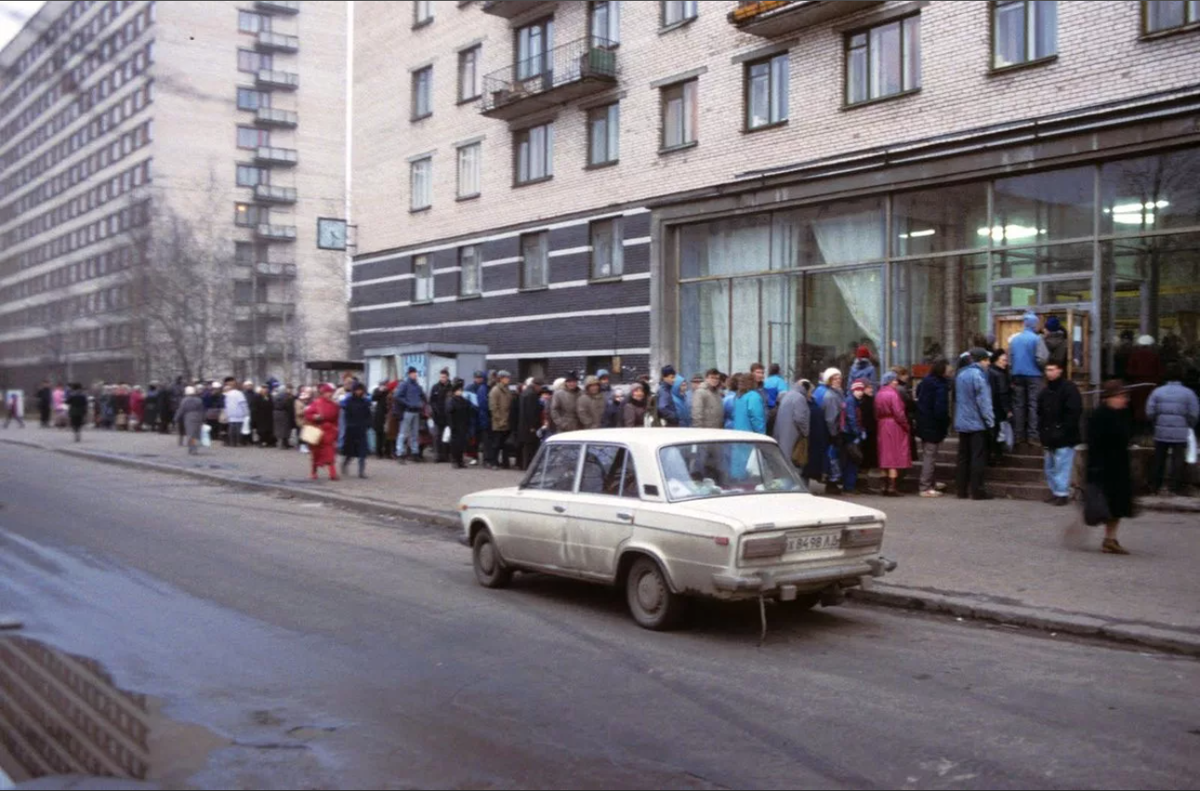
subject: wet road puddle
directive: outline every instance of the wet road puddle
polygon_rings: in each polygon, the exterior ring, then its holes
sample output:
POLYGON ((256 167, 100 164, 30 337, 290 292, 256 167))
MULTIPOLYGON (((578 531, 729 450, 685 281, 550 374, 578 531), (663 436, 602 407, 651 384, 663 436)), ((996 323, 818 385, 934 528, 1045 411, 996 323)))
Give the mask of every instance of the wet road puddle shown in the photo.
POLYGON ((205 767, 209 753, 230 743, 206 728, 169 719, 162 714, 162 700, 117 688, 104 668, 94 660, 62 652, 29 638, 0 636, 0 768, 16 783, 47 776, 80 775, 117 778, 168 787, 184 785, 189 777, 205 767))

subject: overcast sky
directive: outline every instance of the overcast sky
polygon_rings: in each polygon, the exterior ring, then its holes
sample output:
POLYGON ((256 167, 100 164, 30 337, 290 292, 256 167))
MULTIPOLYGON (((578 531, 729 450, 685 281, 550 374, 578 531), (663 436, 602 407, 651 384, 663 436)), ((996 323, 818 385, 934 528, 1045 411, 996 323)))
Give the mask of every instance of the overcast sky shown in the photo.
POLYGON ((5 46, 21 28, 25 20, 34 15, 43 4, 43 0, 0 0, 0 47, 5 46))

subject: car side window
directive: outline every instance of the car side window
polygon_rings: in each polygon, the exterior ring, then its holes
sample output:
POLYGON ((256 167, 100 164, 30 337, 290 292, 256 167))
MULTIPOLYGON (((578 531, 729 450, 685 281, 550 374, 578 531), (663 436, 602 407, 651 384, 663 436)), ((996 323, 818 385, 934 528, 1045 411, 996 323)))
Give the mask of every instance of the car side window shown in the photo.
POLYGON ((623 478, 620 496, 626 498, 640 499, 635 463, 632 455, 626 451, 623 455, 625 456, 624 462, 623 478))
POLYGON ((582 446, 575 444, 553 444, 547 447, 546 460, 539 480, 531 481, 531 488, 568 492, 573 491, 576 472, 582 446))
POLYGON ((580 493, 609 495, 616 496, 620 493, 624 460, 627 454, 626 450, 620 446, 610 445, 588 444, 584 460, 579 489, 580 493))
POLYGON ((531 463, 530 467, 525 479, 520 486, 521 489, 539 489, 544 488, 542 484, 548 446, 542 446, 531 463))

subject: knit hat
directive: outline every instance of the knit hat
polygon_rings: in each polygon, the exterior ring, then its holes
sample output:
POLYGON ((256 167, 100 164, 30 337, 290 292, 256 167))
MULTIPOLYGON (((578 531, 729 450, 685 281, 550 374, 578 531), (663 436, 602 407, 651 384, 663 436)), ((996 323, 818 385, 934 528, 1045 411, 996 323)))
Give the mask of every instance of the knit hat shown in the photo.
POLYGON ((572 370, 568 372, 564 378, 564 382, 574 381, 578 381, 578 373, 572 370))
POLYGON ((883 375, 880 380, 881 386, 886 386, 898 380, 898 376, 895 372, 889 371, 883 375))
POLYGON ((864 392, 867 387, 866 381, 860 379, 855 381, 851 387, 851 392, 853 393, 860 392, 864 392))
POLYGON ((857 348, 856 355, 856 359, 869 359, 870 355, 870 352, 867 346, 861 345, 857 348))
POLYGON ((1049 332, 1059 332, 1062 328, 1059 319, 1055 316, 1050 316, 1047 320, 1045 326, 1049 332))
POLYGON ((1039 321, 1037 315, 1031 312, 1026 312, 1023 318, 1024 326, 1028 329, 1034 330, 1037 328, 1039 321))
POLYGON ((978 362, 989 358, 989 355, 986 349, 977 347, 970 350, 970 356, 973 362, 978 362))
POLYGON ((606 369, 601 368, 597 370, 596 374, 596 378, 599 379, 610 378, 610 372, 606 369))
POLYGON ((671 376, 676 375, 676 369, 671 365, 667 365, 662 367, 661 372, 661 376, 664 378, 671 376))
POLYGON ((1149 335, 1143 335, 1138 338, 1137 343, 1138 346, 1147 346, 1145 347, 1153 346, 1155 341, 1153 337, 1149 335))
POLYGON ((184 390, 184 396, 193 396, 196 392, 195 387, 191 386, 187 386, 184 390))
POLYGON ((481 379, 485 378, 485 372, 481 370, 476 370, 474 373, 474 378, 478 378, 481 379))
POLYGON ((506 370, 500 370, 497 374, 497 378, 502 378, 511 377, 511 373, 506 370))
POLYGON ((411 366, 407 368, 406 374, 409 374, 418 373, 418 371, 415 367, 411 366))
POLYGON ((594 385, 599 386, 599 379, 595 376, 587 376, 584 383, 585 389, 594 385))
POLYGON ((820 378, 820 382, 827 385, 831 382, 833 377, 837 376, 841 376, 840 370, 835 367, 830 367, 823 372, 820 378))

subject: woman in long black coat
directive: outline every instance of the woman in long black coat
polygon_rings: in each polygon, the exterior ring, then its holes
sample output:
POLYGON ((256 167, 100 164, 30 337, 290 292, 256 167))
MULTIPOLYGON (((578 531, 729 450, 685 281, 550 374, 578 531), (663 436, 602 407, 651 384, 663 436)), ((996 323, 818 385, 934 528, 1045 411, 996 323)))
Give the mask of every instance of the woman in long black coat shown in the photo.
POLYGON ((475 423, 476 409, 463 395, 464 385, 462 379, 455 379, 452 388, 452 393, 447 406, 447 424, 451 431, 450 444, 451 460, 454 468, 461 469, 466 468, 464 456, 470 438, 472 425, 475 423))
POLYGON ((1109 518, 1106 522, 1102 551, 1111 554, 1129 554, 1116 539, 1120 519, 1134 517, 1134 503, 1129 446, 1132 438, 1132 418, 1129 408, 1129 396, 1122 388, 1122 382, 1113 380, 1105 383, 1102 390, 1102 402, 1089 419, 1087 436, 1088 450, 1086 479, 1090 495, 1102 493, 1107 505, 1109 518))
POLYGON ((518 403, 517 440, 519 451, 519 468, 524 470, 532 460, 540 444, 538 432, 542 425, 542 408, 539 383, 535 382, 525 388, 516 401, 518 403))
POLYGON ((367 433, 372 424, 371 401, 366 397, 365 386, 360 382, 355 382, 350 396, 345 399, 342 413, 344 429, 342 448, 343 455, 342 472, 346 473, 350 459, 354 458, 358 459, 358 474, 360 478, 366 478, 365 471, 366 458, 368 454, 368 438, 367 433))

